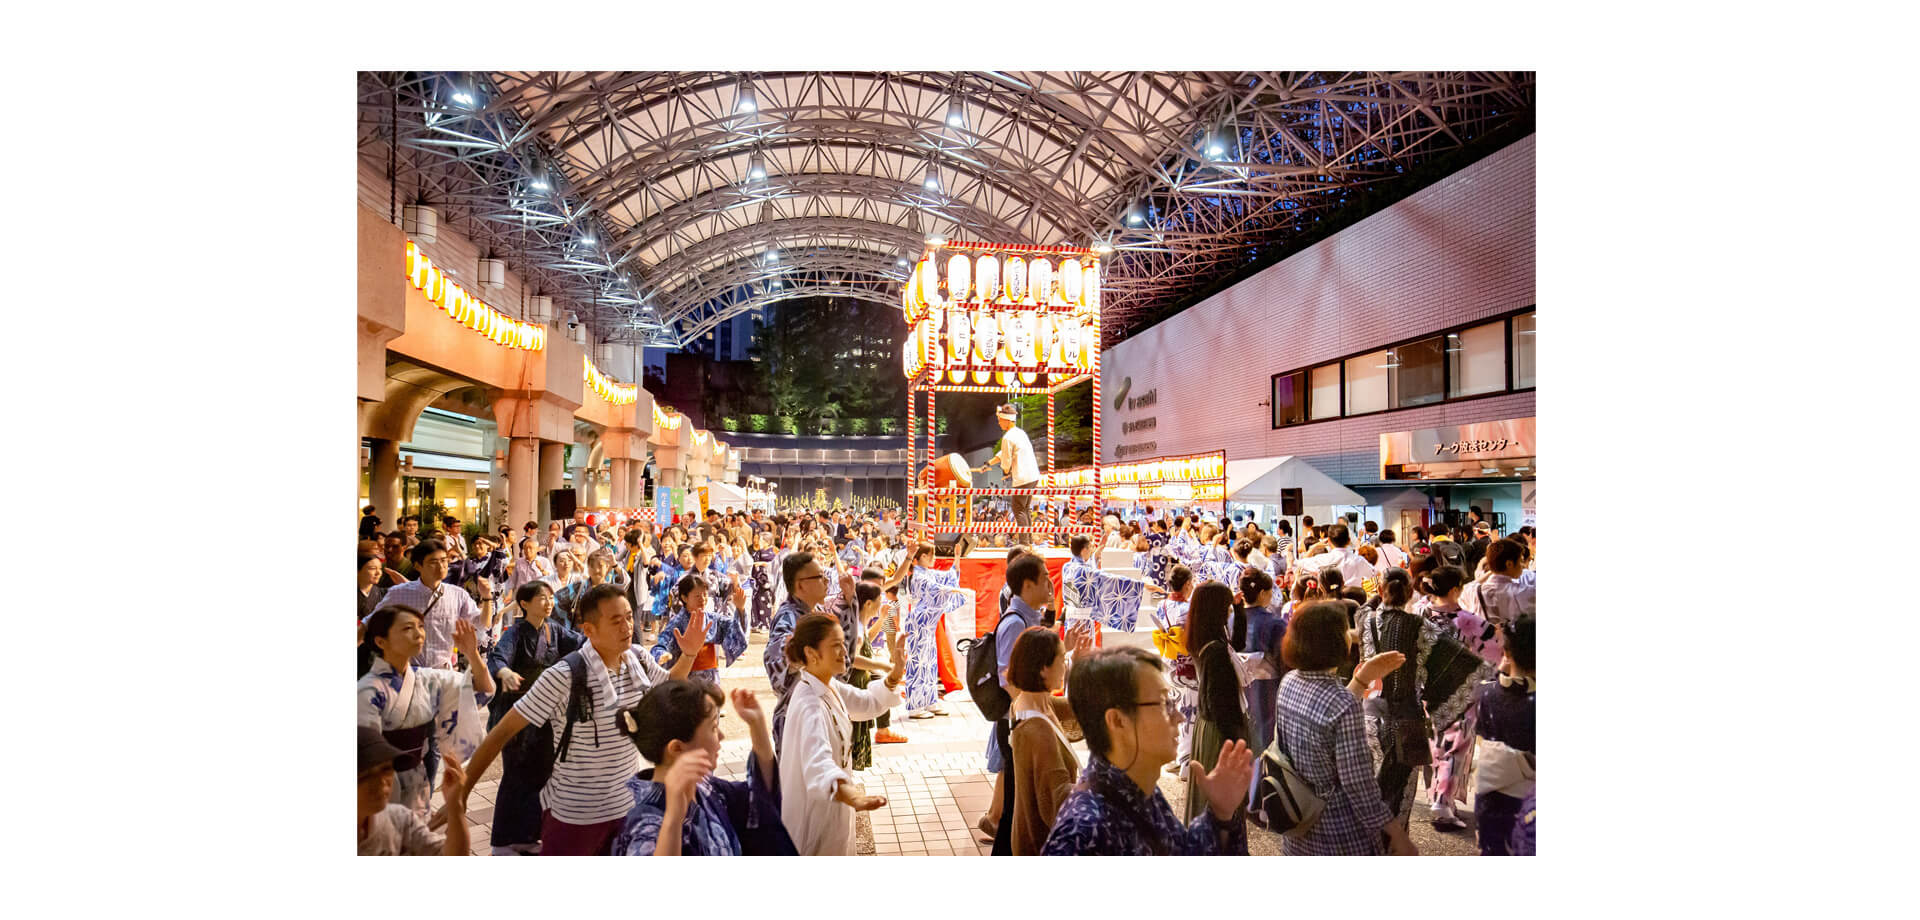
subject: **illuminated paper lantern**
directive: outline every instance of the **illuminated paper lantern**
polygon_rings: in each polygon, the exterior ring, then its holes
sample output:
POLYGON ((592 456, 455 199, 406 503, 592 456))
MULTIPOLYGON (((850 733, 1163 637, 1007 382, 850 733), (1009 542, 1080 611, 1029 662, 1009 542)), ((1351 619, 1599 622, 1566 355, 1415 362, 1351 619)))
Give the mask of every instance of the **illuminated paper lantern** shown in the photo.
POLYGON ((950 308, 946 324, 947 332, 946 339, 948 352, 951 362, 957 364, 964 363, 969 354, 971 341, 969 316, 962 308, 950 308))
POLYGON ((1084 265, 1079 259, 1063 261, 1060 267, 1059 276, 1061 297, 1065 303, 1077 306, 1081 304, 1081 296, 1084 279, 1084 265))
POLYGON ((1000 278, 1000 267, 998 259, 992 255, 982 255, 975 260, 974 269, 975 300, 982 303, 992 303, 999 296, 1000 278))
POLYGON ((1093 259, 1087 266, 1083 276, 1082 295, 1081 303, 1084 308, 1084 312, 1098 313, 1100 309, 1100 282, 1099 275, 1100 263, 1098 259, 1093 259))
POLYGON ((949 259, 947 296, 948 302, 964 302, 968 300, 971 286, 971 262, 965 254, 955 254, 949 259))
POLYGON ((1001 313, 985 309, 974 311, 974 320, 973 337, 978 353, 988 356, 997 356, 1003 341, 1001 313))
POLYGON ((909 331, 902 351, 903 373, 906 378, 911 379, 918 374, 923 357, 919 348, 919 337, 917 327, 909 331))
POLYGON ((1052 288, 1052 263, 1045 258, 1035 257, 1029 261, 1027 273, 1029 293, 1026 302, 1041 305, 1050 303, 1052 288))
POLYGON ((975 385, 986 385, 991 378, 991 372, 977 366, 991 363, 991 359, 981 354, 978 341, 976 340, 970 356, 972 362, 977 368, 971 372, 972 380, 975 385))
POLYGON ((916 303, 923 308, 938 305, 940 301, 938 289, 938 271, 931 259, 924 259, 919 263, 916 280, 916 303))
POLYGON ((1076 366, 1078 362, 1080 348, 1081 324, 1072 317, 1060 317, 1056 320, 1057 338, 1057 352, 1051 363, 1058 366, 1076 366))
POLYGON ((1027 264, 1025 259, 1017 256, 1007 258, 1003 273, 1003 297, 1000 303, 1013 304, 1024 303, 1027 292, 1027 264))

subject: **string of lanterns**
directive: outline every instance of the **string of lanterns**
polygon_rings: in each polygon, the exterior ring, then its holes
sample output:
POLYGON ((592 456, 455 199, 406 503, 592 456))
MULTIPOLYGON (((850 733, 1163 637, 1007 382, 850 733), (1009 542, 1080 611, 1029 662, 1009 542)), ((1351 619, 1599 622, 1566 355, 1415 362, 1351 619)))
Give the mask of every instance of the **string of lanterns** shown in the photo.
POLYGON ((1034 385, 1039 373, 1078 374, 1091 372, 1099 345, 1099 259, 1063 258, 1057 265, 1048 258, 1008 256, 1003 267, 995 255, 951 254, 943 284, 934 256, 923 258, 903 289, 903 314, 912 327, 902 351, 903 374, 912 380, 929 366, 944 369, 951 384, 987 385, 990 378, 997 386, 1034 385))
POLYGON ((675 431, 680 427, 683 417, 671 410, 664 410, 656 403, 653 408, 655 431, 675 431))
POLYGON ((409 240, 406 245, 405 266, 407 276, 411 284, 451 318, 500 345, 531 351, 543 351, 546 335, 544 326, 526 323, 506 316, 472 295, 449 278, 422 253, 415 242, 409 240))
MULTIPOLYGON (((1130 501, 1222 501, 1225 494, 1224 450, 1204 454, 1139 461, 1099 467, 1103 496, 1109 500, 1130 501)), ((1067 487, 1092 485, 1095 469, 1089 466, 1043 474, 1043 485, 1049 487, 1067 487)))
MULTIPOLYGON (((639 390, 637 385, 621 383, 600 371, 589 358, 583 355, 584 381, 589 388, 608 402, 615 405, 627 405, 636 402, 639 390)), ((656 407, 656 419, 658 419, 658 412, 656 407)))

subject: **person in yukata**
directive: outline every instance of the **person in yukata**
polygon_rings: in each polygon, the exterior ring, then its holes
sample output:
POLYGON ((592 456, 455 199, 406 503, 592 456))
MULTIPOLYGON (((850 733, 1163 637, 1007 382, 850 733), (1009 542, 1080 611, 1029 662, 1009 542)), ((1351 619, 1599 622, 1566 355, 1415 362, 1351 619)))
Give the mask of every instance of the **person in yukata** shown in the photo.
POLYGON ((1062 567, 1062 603, 1065 620, 1069 626, 1076 620, 1093 619, 1107 628, 1123 632, 1132 632, 1144 597, 1148 595, 1164 596, 1165 592, 1145 579, 1111 574, 1100 570, 1094 558, 1095 544, 1088 534, 1074 534, 1068 542, 1072 556, 1062 567))
POLYGON ((838 618, 828 614, 808 614, 797 621, 784 649, 790 666, 800 674, 793 686, 781 747, 788 769, 781 777, 782 820, 802 855, 854 855, 854 812, 884 807, 884 796, 869 796, 850 770, 852 725, 855 721, 872 719, 901 702, 897 692, 906 665, 904 643, 892 647, 890 673, 881 688, 856 689, 838 678, 847 671, 847 641, 838 618))
MULTIPOLYGON (((683 577, 673 590, 675 611, 651 650, 654 659, 664 668, 671 668, 680 658, 680 649, 672 636, 688 628, 693 611, 705 612, 706 635, 692 666, 691 678, 717 685, 721 655, 725 655, 725 665, 730 666, 746 649, 747 639, 737 620, 730 616, 723 617, 709 605, 711 579, 704 573, 692 572, 683 577)), ((734 587, 737 596, 742 590, 734 587)))
POLYGON ((1076 663, 1069 673, 1067 698, 1086 737, 1090 758, 1077 787, 1065 800, 1042 849, 1042 855, 1247 855, 1246 821, 1241 809, 1251 776, 1253 755, 1243 740, 1224 744, 1212 772, 1195 772, 1195 783, 1208 802, 1202 814, 1183 827, 1156 783, 1162 767, 1176 757, 1175 725, 1181 719, 1160 658, 1141 648, 1119 647, 1097 652, 1076 663))
POLYGON ((613 855, 798 855, 781 819, 779 773, 766 715, 751 691, 735 688, 731 696, 736 714, 748 725, 753 753, 744 782, 713 777, 724 736, 719 725, 724 697, 716 685, 699 681, 669 680, 649 689, 634 708, 622 712, 618 723, 642 756, 655 765, 628 780, 634 804, 612 846, 613 855))
MULTIPOLYGON (((779 701, 774 711, 773 730, 777 753, 784 754, 784 728, 792 690, 799 679, 798 670, 791 667, 785 652, 786 645, 800 618, 815 612, 833 612, 837 616, 838 607, 826 608, 828 575, 811 552, 797 551, 788 555, 781 564, 781 574, 787 597, 775 613, 763 659, 771 687, 779 701)), ((843 595, 851 599, 854 589, 851 577, 843 574, 843 595)))
POLYGON ((358 731, 358 856, 425 855, 464 856, 470 854, 464 804, 456 792, 463 787, 464 775, 457 760, 448 759, 443 787, 448 821, 445 835, 429 830, 427 821, 405 806, 391 801, 400 764, 411 766, 411 757, 387 742, 379 730, 362 725, 358 731))
POLYGON ((914 549, 912 559, 895 574, 893 582, 904 582, 911 602, 900 624, 900 635, 907 647, 906 699, 911 718, 925 718, 944 713, 938 669, 937 625, 944 616, 969 608, 974 602, 973 591, 959 587, 958 571, 934 569, 935 547, 930 543, 920 543, 914 549))
MULTIPOLYGON (((359 678, 356 690, 358 725, 381 731, 388 742, 408 756, 408 766, 398 771, 392 799, 424 817, 427 813, 431 791, 426 756, 431 738, 464 760, 477 742, 474 732, 485 733, 480 707, 486 704, 495 687, 484 666, 468 672, 415 666, 412 662, 427 637, 420 614, 410 607, 389 604, 370 615, 359 651, 359 678)), ((474 626, 466 620, 455 620, 453 645, 473 662, 481 662, 474 626)))
MULTIPOLYGON (((584 636, 572 630, 557 615, 551 586, 545 581, 533 581, 521 587, 515 601, 523 616, 507 627, 499 642, 486 653, 486 669, 500 689, 489 703, 489 730, 497 724, 545 669, 587 643, 584 636)), ((490 842, 493 855, 530 855, 538 852, 542 817, 539 795, 551 754, 550 739, 539 732, 523 732, 502 749, 502 776, 494 798, 490 842)))

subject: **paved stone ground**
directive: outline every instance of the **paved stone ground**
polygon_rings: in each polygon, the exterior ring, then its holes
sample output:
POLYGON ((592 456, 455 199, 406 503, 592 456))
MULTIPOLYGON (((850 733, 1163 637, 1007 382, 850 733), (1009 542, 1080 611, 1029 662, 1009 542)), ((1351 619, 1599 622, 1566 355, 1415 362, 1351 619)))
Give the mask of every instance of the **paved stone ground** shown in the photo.
MULTIPOLYGON (((993 777, 985 771, 984 748, 988 725, 963 691, 946 698, 947 715, 921 720, 904 719, 896 709, 892 728, 910 739, 905 743, 876 745, 873 768, 857 773, 869 793, 887 796, 888 806, 856 816, 856 851, 862 855, 988 855, 990 847, 973 826, 986 811, 993 789, 993 777)), ((1423 786, 1410 828, 1422 855, 1476 855, 1470 810, 1461 812, 1470 830, 1450 833, 1436 832, 1429 823, 1423 786)), ((720 673, 722 689, 746 688, 753 692, 769 714, 776 703, 761 663, 766 637, 753 634, 746 654, 720 673)), ((490 853, 489 830, 500 770, 497 760, 473 792, 468 818, 474 854, 490 853)), ((728 707, 721 718, 723 741, 719 774, 730 779, 744 778, 751 747, 746 727, 728 707)), ((1249 824, 1249 849, 1253 855, 1280 855, 1279 837, 1249 824)), ((1185 800, 1184 782, 1164 773, 1159 786, 1177 813, 1185 800)), ((1145 630, 1128 635, 1108 631, 1104 643, 1150 645, 1145 630)), ((962 612, 959 622, 948 621, 954 639, 972 635, 971 612, 962 612)), ((1084 742, 1073 745, 1083 764, 1088 756, 1084 742)))

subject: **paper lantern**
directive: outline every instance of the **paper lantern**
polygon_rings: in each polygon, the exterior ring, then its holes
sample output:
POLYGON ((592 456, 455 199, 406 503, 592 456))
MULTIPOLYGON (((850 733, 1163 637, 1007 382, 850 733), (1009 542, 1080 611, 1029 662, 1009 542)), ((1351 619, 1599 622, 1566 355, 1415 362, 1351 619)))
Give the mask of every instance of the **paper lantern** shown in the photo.
POLYGON ((1073 317, 1061 317, 1056 320, 1057 340, 1057 352, 1051 363, 1060 366, 1077 366, 1079 354, 1081 326, 1073 317))
POLYGON ((982 255, 975 260, 973 269, 975 290, 975 301, 983 303, 991 303, 999 296, 1000 278, 1000 268, 998 259, 991 255, 982 255))
POLYGON ((916 281, 916 303, 922 307, 939 306, 940 300, 938 289, 938 270, 931 259, 924 259, 919 263, 916 281))
POLYGON ((1079 259, 1062 261, 1059 272, 1060 292, 1065 303, 1077 306, 1081 304, 1081 295, 1084 279, 1084 265, 1079 259))
POLYGON ((948 261, 948 277, 947 298, 949 302, 963 302, 968 301, 971 283, 971 263, 965 254, 955 254, 948 261))
POLYGON ((948 353, 951 363, 957 364, 964 363, 969 354, 971 341, 969 316, 963 309, 956 307, 950 308, 946 324, 947 331, 946 340, 948 353))
POLYGON ((1081 304, 1085 308, 1083 312, 1098 313, 1100 309, 1100 283, 1099 276, 1100 262, 1097 258, 1090 261, 1083 275, 1082 296, 1081 304))
POLYGON ((999 303, 1016 304, 1024 303, 1027 293, 1027 264, 1025 259, 1017 256, 1007 258, 1003 272, 1003 297, 999 303))
POLYGON ((978 353, 989 356, 997 356, 1003 341, 1001 319, 1001 314, 990 310, 982 310, 974 311, 974 321, 973 336, 978 353))
POLYGON ((904 376, 910 379, 915 377, 919 372, 923 356, 920 350, 918 327, 916 326, 909 332, 902 351, 903 370, 904 376))
POLYGON ((970 356, 972 362, 977 368, 971 372, 974 385, 986 385, 991 378, 991 372, 987 370, 978 368, 978 366, 990 363, 990 359, 980 353, 977 339, 970 356))
POLYGON ((1052 263, 1045 258, 1035 257, 1029 263, 1027 272, 1029 293, 1026 302, 1041 305, 1047 304, 1050 300, 1052 284, 1052 263))
POLYGON ((1054 323, 1049 315, 1042 313, 1035 316, 1035 327, 1037 363, 1041 365, 1048 364, 1052 355, 1055 340, 1054 335, 1054 323))

